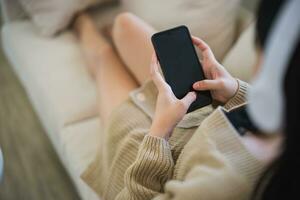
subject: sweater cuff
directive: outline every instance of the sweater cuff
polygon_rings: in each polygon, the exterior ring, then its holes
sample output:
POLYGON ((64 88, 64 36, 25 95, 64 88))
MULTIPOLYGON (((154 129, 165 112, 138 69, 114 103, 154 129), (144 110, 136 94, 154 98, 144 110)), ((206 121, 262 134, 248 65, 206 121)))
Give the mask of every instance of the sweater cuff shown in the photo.
MULTIPOLYGON (((131 173, 136 180, 138 182, 142 185, 148 185, 147 187, 154 189, 158 189, 157 186, 159 185, 163 186, 167 180, 171 178, 173 170, 174 164, 169 144, 165 139, 159 137, 155 137, 146 135, 141 145, 138 153, 137 158, 131 173), (134 177, 135 175, 139 175, 139 177, 134 177)), ((161 188, 163 187, 158 187, 161 188)))
POLYGON ((238 90, 234 96, 224 105, 224 108, 227 110, 229 110, 246 102, 247 100, 247 92, 249 89, 249 84, 245 82, 238 79, 237 78, 238 86, 238 90))
POLYGON ((156 170, 163 171, 168 171, 168 169, 174 165, 170 147, 168 141, 163 138, 147 135, 144 138, 143 142, 141 144, 137 159, 142 159, 147 160, 147 163, 152 166, 156 168, 156 170))

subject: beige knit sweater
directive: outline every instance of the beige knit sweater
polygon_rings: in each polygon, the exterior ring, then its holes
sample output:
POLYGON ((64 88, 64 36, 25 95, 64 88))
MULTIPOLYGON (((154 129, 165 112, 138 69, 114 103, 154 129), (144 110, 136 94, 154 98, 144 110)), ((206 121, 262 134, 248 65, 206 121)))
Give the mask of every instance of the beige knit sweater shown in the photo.
MULTIPOLYGON (((223 107, 219 107, 213 111, 211 106, 206 107, 186 115, 175 129, 169 141, 160 138, 147 135, 151 124, 151 113, 154 106, 148 103, 139 105, 134 98, 129 100, 118 108, 114 113, 102 139, 102 144, 99 150, 99 154, 83 174, 82 178, 88 185, 94 189, 101 198, 106 200, 115 199, 121 200, 126 199, 140 200, 156 198, 160 200, 178 199, 191 200, 233 200, 248 199, 254 184, 263 168, 262 164, 244 147, 240 137, 222 112, 229 110, 245 102, 245 95, 247 88, 247 84, 239 80, 239 89, 236 95, 223 107)), ((153 85, 149 84, 135 94, 145 94, 140 100, 148 99, 152 102, 156 99, 151 97, 153 85)))

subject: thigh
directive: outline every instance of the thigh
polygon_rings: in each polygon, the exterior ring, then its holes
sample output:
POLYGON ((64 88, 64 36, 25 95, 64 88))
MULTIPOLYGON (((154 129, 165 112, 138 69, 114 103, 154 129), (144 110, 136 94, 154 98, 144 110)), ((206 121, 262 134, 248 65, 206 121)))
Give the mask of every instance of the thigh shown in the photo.
POLYGON ((128 13, 122 13, 117 17, 113 26, 113 40, 117 50, 120 56, 127 67, 136 79, 139 84, 143 84, 149 77, 150 73, 149 66, 153 49, 151 42, 151 36, 155 31, 152 27, 142 20, 136 16, 132 14, 128 13))
POLYGON ((138 85, 128 72, 126 68, 120 60, 118 56, 112 51, 107 51, 101 54, 99 58, 99 68, 97 71, 96 78, 98 94, 98 98, 99 102, 98 103, 100 115, 104 125, 107 125, 110 116, 113 110, 128 98, 130 92, 138 87, 138 85))

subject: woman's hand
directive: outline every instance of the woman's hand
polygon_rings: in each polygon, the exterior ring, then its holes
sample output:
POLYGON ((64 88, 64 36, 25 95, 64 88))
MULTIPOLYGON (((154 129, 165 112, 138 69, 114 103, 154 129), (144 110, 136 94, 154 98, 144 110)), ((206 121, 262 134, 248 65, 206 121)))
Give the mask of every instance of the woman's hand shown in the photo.
POLYGON ((205 80, 199 81, 193 84, 193 88, 198 91, 210 90, 213 98, 221 103, 225 103, 234 96, 238 89, 238 84, 237 80, 230 75, 226 70, 215 58, 209 46, 205 42, 200 39, 196 37, 192 37, 193 42, 200 50, 202 54, 202 58, 201 62, 205 75, 207 79, 205 80))
POLYGON ((159 65, 155 54, 153 54, 151 64, 151 76, 155 85, 158 89, 158 95, 156 105, 156 109, 152 125, 150 129, 150 135, 163 138, 168 139, 175 126, 176 126, 186 113, 191 104, 196 100, 196 92, 190 92, 182 99, 177 99, 170 87, 165 81, 162 76, 159 72, 159 65))

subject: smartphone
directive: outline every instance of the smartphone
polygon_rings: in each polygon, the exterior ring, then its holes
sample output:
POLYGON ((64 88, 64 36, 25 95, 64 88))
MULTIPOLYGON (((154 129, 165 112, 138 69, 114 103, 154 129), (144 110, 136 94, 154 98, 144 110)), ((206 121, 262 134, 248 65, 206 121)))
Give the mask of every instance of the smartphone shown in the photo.
MULTIPOLYGON (((196 82, 205 79, 204 73, 191 38, 190 32, 186 26, 180 26, 154 34, 151 39, 158 59, 160 63, 162 71, 166 81, 170 86, 176 97, 180 99, 184 97, 187 93, 194 90, 192 86, 196 82)), ((188 110, 189 113, 199 108, 203 107, 212 103, 212 99, 210 91, 197 91, 197 99, 192 104, 188 110)))

